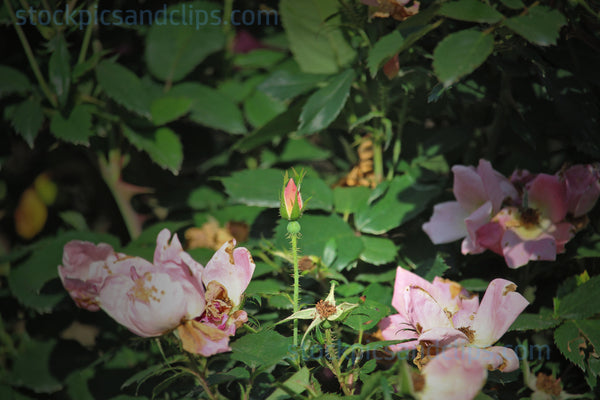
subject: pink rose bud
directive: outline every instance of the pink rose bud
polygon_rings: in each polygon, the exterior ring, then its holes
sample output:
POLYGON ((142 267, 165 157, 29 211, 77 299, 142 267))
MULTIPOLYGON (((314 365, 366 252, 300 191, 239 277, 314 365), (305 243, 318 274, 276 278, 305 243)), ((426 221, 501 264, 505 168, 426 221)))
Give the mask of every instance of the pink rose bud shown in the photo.
POLYGON ((303 203, 302 199, 301 194, 295 183, 293 178, 290 178, 286 186, 283 190, 282 194, 280 211, 282 217, 289 220, 294 221, 300 218, 302 211, 303 207, 303 203))

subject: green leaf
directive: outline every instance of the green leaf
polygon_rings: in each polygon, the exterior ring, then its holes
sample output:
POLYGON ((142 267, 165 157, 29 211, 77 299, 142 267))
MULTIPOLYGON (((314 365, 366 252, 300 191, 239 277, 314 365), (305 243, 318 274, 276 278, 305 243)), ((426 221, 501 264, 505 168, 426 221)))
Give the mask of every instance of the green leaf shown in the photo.
POLYGON ((273 119, 263 126, 255 130, 242 138, 234 144, 234 149, 243 152, 248 152, 262 145, 271 141, 276 138, 283 137, 296 130, 297 126, 297 122, 301 111, 301 104, 297 104, 273 119))
POLYGON ((146 89, 142 84, 141 80, 132 72, 128 69, 117 63, 105 60, 96 65, 96 75, 99 83, 108 97, 129 110, 150 119, 150 100, 146 89))
POLYGON ((391 182, 385 195, 372 204, 364 204, 355 215, 355 222, 356 226, 361 232, 375 234, 381 234, 399 226, 418 215, 427 205, 430 200, 439 193, 440 188, 435 185, 424 185, 416 183, 412 176, 407 174, 400 176, 396 176, 391 182))
POLYGON ((481 292, 486 290, 489 284, 489 281, 487 280, 482 279, 478 278, 470 278, 458 282, 463 288, 469 291, 479 291, 481 292))
POLYGON ((53 47, 48 66, 49 70, 49 80, 53 87, 59 101, 62 106, 66 104, 68 97, 71 79, 70 55, 67 46, 67 44, 62 34, 58 34, 51 42, 52 46, 53 47))
POLYGON ((83 231, 88 231, 89 229, 86 222, 85 217, 80 213, 76 211, 71 210, 67 210, 59 213, 59 217, 60 217, 62 221, 69 225, 76 230, 83 231))
POLYGON ((304 106, 300 118, 300 124, 297 132, 304 135, 316 132, 326 128, 334 121, 341 111, 347 100, 355 74, 353 70, 346 70, 332 79, 328 85, 320 89, 311 95, 304 106))
POLYGON ((594 347, 593 352, 597 354, 600 350, 600 320, 575 320, 575 324, 579 329, 580 331, 590 343, 594 347))
POLYGON ((168 170, 177 175, 183 161, 183 150, 182 145, 177 134, 167 127, 162 127, 151 133, 145 133, 135 132, 123 124, 123 134, 136 148, 147 153, 154 162, 161 167, 168 170))
POLYGON ((510 327, 509 331, 521 331, 532 330, 539 331, 553 328, 561 323, 562 319, 556 319, 549 315, 534 314, 526 313, 521 313, 517 318, 510 327))
POLYGON ((255 127, 259 127, 264 125, 275 117, 283 112, 287 109, 287 106, 283 103, 270 97, 262 92, 257 90, 245 99, 244 104, 244 112, 247 119, 250 124, 255 127))
POLYGON ((363 241, 364 249, 360 256, 360 259, 368 263, 375 265, 382 265, 394 261, 397 254, 397 250, 394 244, 391 240, 384 238, 372 237, 362 235, 361 240, 363 241))
POLYGON ((42 127, 44 116, 43 111, 39 99, 35 98, 30 98, 16 105, 11 118, 12 125, 16 132, 23 137, 30 147, 33 147, 35 139, 42 127))
POLYGON ((335 187, 333 191, 334 205, 335 211, 341 213, 353 213, 359 210, 367 201, 371 194, 371 190, 368 188, 360 186, 356 187, 335 187))
POLYGON ((78 144, 86 144, 89 142, 89 138, 94 135, 92 128, 92 118, 91 111, 94 106, 82 104, 78 104, 73 109, 67 120, 59 113, 54 114, 51 119, 50 130, 54 135, 56 137, 65 141, 78 144))
POLYGON ((577 248, 577 252, 576 257, 579 258, 593 258, 600 257, 600 234, 593 234, 585 238, 583 243, 577 248))
POLYGON ((47 282, 58 277, 58 266, 62 264, 63 249, 64 245, 71 240, 82 240, 97 243, 102 242, 117 246, 119 241, 111 235, 77 231, 70 231, 55 237, 43 239, 37 242, 31 254, 24 262, 12 268, 8 279, 9 287, 12 293, 24 306, 32 308, 39 312, 46 313, 51 311, 54 306, 67 294, 65 290, 61 289, 57 292, 40 293, 42 289, 47 282))
POLYGON ((560 300, 556 314, 561 317, 567 319, 584 319, 589 317, 598 313, 600 309, 600 296, 597 295, 600 293, 600 276, 594 276, 587 282, 579 286, 573 291, 560 300))
POLYGON ((362 293, 365 288, 364 285, 357 282, 349 282, 351 283, 340 285, 335 288, 336 295, 337 295, 343 298, 348 297, 354 296, 362 293))
POLYGON ((460 78, 471 73, 485 61, 492 52, 494 47, 493 35, 474 30, 464 30, 447 35, 436 47, 433 54, 434 59, 433 64, 434 71, 439 80, 447 87, 454 83, 460 78))
POLYGON ((279 196, 283 182, 283 171, 274 169, 261 169, 257 170, 244 170, 234 173, 229 177, 222 178, 221 181, 225 188, 225 191, 229 196, 233 202, 240 203, 251 206, 257 206, 275 208, 279 208, 280 204, 279 196))
POLYGON ((584 371, 586 370, 584 359, 584 355, 581 349, 586 347, 585 341, 584 337, 581 336, 578 328, 574 321, 567 321, 554 331, 554 340, 556 345, 562 354, 570 361, 579 367, 584 371))
MULTIPOLYGON (((373 300, 382 304, 391 304, 392 299, 393 295, 393 291, 392 287, 382 285, 378 283, 374 282, 369 284, 363 293, 366 299, 373 300)), ((394 280, 394 276, 392 276, 391 282, 394 280)))
POLYGON ((252 51, 244 54, 237 54, 234 58, 233 62, 236 67, 243 68, 269 68, 286 57, 284 52, 265 49, 256 49, 252 51))
POLYGON ((168 8, 167 13, 171 19, 169 24, 152 24, 147 36, 145 56, 149 71, 160 80, 174 82, 181 80, 193 70, 209 55, 224 48, 225 38, 220 24, 206 23, 205 18, 197 13, 193 19, 189 14, 187 20, 191 20, 193 24, 186 24, 184 20, 177 20, 177 18, 183 18, 181 10, 186 7, 195 11, 202 10, 204 15, 210 15, 214 12, 222 13, 220 9, 214 2, 198 1, 199 2, 177 4, 168 8), (172 14, 171 10, 180 11, 172 14))
POLYGON ((18 350, 18 357, 16 357, 10 373, 10 381, 13 385, 27 388, 32 390, 36 393, 54 393, 62 388, 62 384, 52 375, 50 361, 52 352, 57 344, 55 339, 44 342, 26 338, 22 342, 18 350))
POLYGON ((390 312, 390 307, 384 305, 372 300, 368 299, 360 303, 358 307, 353 309, 345 320, 342 323, 357 331, 361 329, 365 331, 370 329, 376 326, 382 318, 386 317, 390 312))
MULTIPOLYGON (((327 243, 331 240, 335 240, 336 246, 336 257, 333 263, 332 268, 339 270, 357 260, 363 249, 363 245, 361 239, 355 236, 354 232, 346 222, 336 215, 330 215, 326 216, 305 214, 299 221, 301 226, 301 232, 302 236, 299 241, 299 245, 302 255, 314 255, 320 257, 324 254, 327 243)), ((279 248, 289 248, 289 243, 286 238, 287 228, 287 221, 280 220, 275 230, 275 246, 279 248)))
POLYGON ((288 163, 298 161, 310 161, 323 160, 327 159, 331 156, 331 152, 315 145, 303 138, 296 139, 291 139, 287 141, 279 157, 279 161, 288 163))
POLYGON ((6 384, 0 384, 0 398, 2 399, 13 400, 33 400, 33 398, 31 397, 26 396, 15 390, 10 386, 6 384))
POLYGON ((436 276, 441 277, 443 274, 449 267, 444 260, 438 253, 435 258, 428 258, 417 263, 416 265, 417 267, 414 272, 418 275, 429 281, 433 281, 436 276))
POLYGON ((490 6, 490 5, 479 0, 459 0, 442 4, 437 14, 454 19, 465 21, 493 24, 503 20, 503 15, 490 6))
POLYGON ((330 74, 337 73, 341 67, 348 65, 356 57, 356 52, 346 41, 340 28, 341 20, 339 16, 329 18, 338 12, 338 0, 305 0, 301 2, 294 0, 282 0, 279 5, 279 9, 286 35, 290 44, 290 48, 296 61, 304 72, 319 74, 330 74))
POLYGON ((309 199, 305 207, 306 210, 313 210, 318 209, 320 210, 331 211, 333 207, 333 194, 331 189, 324 181, 317 177, 311 176, 307 176, 303 181, 300 189, 304 200, 309 199))
POLYGON ((238 134, 245 133, 246 129, 241 111, 228 97, 219 91, 204 85, 186 82, 175 86, 168 92, 169 96, 178 97, 184 97, 192 100, 190 119, 199 124, 213 128, 222 130, 229 133, 238 134))
POLYGON ((219 192, 206 186, 202 186, 192 191, 189 196, 187 201, 187 205, 191 208, 196 210, 211 209, 216 208, 224 203, 225 197, 219 192))
POLYGON ((538 5, 528 9, 527 14, 510 18, 505 21, 505 25, 530 42, 542 46, 555 45, 559 36, 560 28, 568 23, 566 19, 558 10, 544 6, 538 5))
POLYGON ((525 5, 521 0, 500 0, 502 4, 508 8, 516 10, 522 9, 526 6, 525 5))
POLYGON ((155 125, 162 125, 175 120, 189 112, 192 104, 192 99, 184 97, 171 97, 169 96, 156 99, 151 103, 150 109, 152 120, 155 125))
POLYGON ((369 52, 367 59, 367 66, 372 77, 375 77, 377 73, 384 63, 400 51, 404 43, 404 39, 400 33, 396 30, 386 35, 381 37, 375 44, 369 52))
POLYGON ((265 78, 262 74, 257 74, 243 80, 238 75, 219 83, 216 89, 232 100, 236 103, 241 103, 250 95, 265 78))
POLYGON ((282 101, 288 101, 301 94, 313 89, 316 85, 324 80, 325 75, 319 74, 310 74, 302 72, 296 67, 292 69, 283 69, 275 71, 270 75, 261 83, 257 87, 257 89, 275 99, 282 101))
POLYGON ((209 385, 213 385, 238 380, 250 379, 250 375, 249 371, 245 368, 240 367, 236 367, 226 372, 220 373, 213 373, 208 376, 207 380, 209 385))
POLYGON ((10 94, 15 93, 25 94, 31 90, 31 85, 26 75, 19 71, 11 67, 4 65, 0 65, 0 98, 10 94))
POLYGON ((311 377, 309 369, 307 367, 303 367, 284 382, 281 384, 286 390, 280 389, 282 388, 277 388, 271 395, 267 397, 267 400, 280 400, 289 399, 290 397, 289 393, 299 394, 305 391, 310 385, 310 377, 311 377))
POLYGON ((266 279, 264 280, 252 280, 249 284, 245 292, 247 296, 248 295, 258 294, 261 295, 270 295, 279 294, 285 289, 280 281, 273 279, 266 279))
POLYGON ((69 398, 73 399, 84 400, 94 400, 94 397, 90 390, 88 386, 88 381, 95 376, 95 371, 93 367, 89 367, 82 370, 76 370, 70 374, 65 380, 65 383, 67 387, 67 391, 69 398))
POLYGON ((291 347, 291 338, 287 338, 273 331, 262 331, 258 333, 245 335, 231 344, 232 351, 231 358, 242 362, 252 368, 262 367, 267 368, 276 364, 286 357, 291 347))

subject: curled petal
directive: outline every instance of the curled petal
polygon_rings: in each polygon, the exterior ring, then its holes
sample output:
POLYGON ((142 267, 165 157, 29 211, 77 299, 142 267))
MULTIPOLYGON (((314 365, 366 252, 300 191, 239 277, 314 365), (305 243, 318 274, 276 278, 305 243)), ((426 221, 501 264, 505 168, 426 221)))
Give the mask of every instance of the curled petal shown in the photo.
POLYGON ((201 286, 200 280, 203 269, 202 265, 194 260, 184 251, 176 233, 171 240, 171 232, 167 229, 162 229, 157 238, 157 243, 154 255, 154 265, 159 265, 166 269, 169 269, 169 272, 183 277, 193 275, 198 282, 200 288, 201 286))
POLYGON ((437 293, 438 289, 429 282, 416 274, 409 271, 399 266, 397 269, 394 287, 392 302, 393 307, 398 311, 398 313, 408 319, 407 308, 405 301, 405 296, 404 292, 406 288, 411 286, 420 287, 429 293, 437 293))
POLYGON ((381 331, 382 337, 386 340, 406 340, 406 342, 389 346, 389 350, 396 352, 407 350, 415 349, 417 344, 417 334, 414 329, 404 317, 398 314, 393 314, 393 315, 383 318, 378 325, 381 331))
POLYGON ((427 342, 439 349, 447 347, 459 346, 460 345, 465 345, 469 343, 468 337, 463 332, 452 327, 436 327, 428 330, 418 337, 419 342, 427 342))
POLYGON ((434 244, 448 243, 463 238, 468 234, 465 226, 464 219, 470 214, 456 201, 442 203, 435 205, 432 217, 427 223, 423 224, 422 228, 434 244))
POLYGON ((498 340, 507 330, 521 312, 526 308, 529 303, 523 296, 516 291, 516 285, 508 280, 500 279, 495 279, 489 285, 484 295, 479 308, 475 316, 470 329, 475 332, 472 344, 479 347, 486 347, 490 346, 498 340))
POLYGON ((484 249, 478 246, 477 233, 478 229, 486 224, 490 221, 493 208, 491 201, 487 201, 470 215, 464 221, 468 234, 467 238, 463 242, 462 251, 464 255, 469 253, 476 254, 482 252, 484 249))
POLYGON ((190 353, 197 354, 207 357, 216 354, 231 351, 229 344, 229 338, 230 334, 211 324, 204 323, 194 320, 188 320, 177 327, 177 332, 185 350, 190 353))
POLYGON ((488 249, 502 256, 503 252, 501 244, 504 233, 504 229, 500 223, 494 222, 490 222, 478 228, 476 234, 477 242, 478 246, 488 249))
POLYGON ((240 305, 242 295, 249 283, 255 268, 254 262, 249 252, 246 248, 235 248, 236 241, 233 239, 224 244, 213 256, 204 269, 202 276, 202 280, 206 287, 212 280, 220 283, 227 291, 227 293, 234 306, 240 305))
POLYGON ((64 246, 63 259, 62 265, 58 266, 58 272, 63 285, 73 299, 79 307, 92 311, 99 311, 98 295, 105 279, 113 273, 113 262, 117 256, 110 245, 103 243, 98 245, 88 242, 75 240, 69 242, 64 246))
POLYGON ((454 347, 446 350, 432 359, 422 370, 425 380, 423 390, 417 393, 418 398, 422 400, 435 400, 439 399, 450 400, 469 400, 473 399, 485 384, 487 377, 487 370, 483 364, 478 360, 471 357, 469 351, 472 348, 460 347, 454 347))
POLYGON ((490 365, 494 369, 498 369, 503 372, 511 372, 519 368, 519 359, 515 351, 509 348, 501 346, 493 346, 485 349, 486 351, 494 353, 498 355, 502 358, 502 363, 498 365, 490 365))
POLYGON ((518 198, 518 192, 509 180, 497 171, 493 169, 491 164, 489 161, 481 159, 477 168, 477 172, 481 178, 486 193, 486 197, 492 204, 494 213, 498 212, 502 205, 503 201, 507 198, 515 199, 518 198))
POLYGON ((563 174, 564 180, 566 187, 568 211, 576 218, 588 213, 594 206, 600 195, 600 171, 591 165, 576 165, 567 169, 563 174))
POLYGON ((455 165, 452 169, 454 176, 453 192, 458 202, 467 212, 471 212, 478 208, 488 200, 484 185, 480 176, 474 168, 469 166, 455 165))
POLYGON ((565 218, 567 211, 567 199, 565 187, 556 175, 538 174, 535 179, 528 183, 526 188, 530 205, 539 210, 541 214, 547 217, 553 222, 559 222, 565 218))
POLYGON ((446 310, 433 298, 431 294, 420 287, 414 286, 404 288, 404 292, 407 315, 413 326, 417 327, 417 331, 426 331, 433 328, 440 327, 452 327, 452 323, 446 310))
POLYGON ((502 238, 502 244, 504 257, 507 264, 510 268, 517 268, 526 264, 531 260, 544 260, 551 261, 556 259, 557 246, 556 241, 553 237, 547 234, 542 234, 536 238, 529 240, 521 238, 517 233, 512 230, 506 230, 502 238))

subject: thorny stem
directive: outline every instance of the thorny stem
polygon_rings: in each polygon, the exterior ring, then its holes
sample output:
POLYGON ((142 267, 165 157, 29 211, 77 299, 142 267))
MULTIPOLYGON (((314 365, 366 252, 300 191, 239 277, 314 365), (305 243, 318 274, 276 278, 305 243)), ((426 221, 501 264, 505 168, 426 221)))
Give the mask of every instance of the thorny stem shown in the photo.
MULTIPOLYGON (((295 313, 299 311, 299 271, 298 254, 297 241, 298 237, 298 233, 290 233, 291 239, 292 248, 293 264, 293 276, 294 280, 293 287, 293 312, 295 313)), ((293 343, 294 347, 298 345, 298 319, 293 319, 293 343)))
POLYGON ((374 153, 373 157, 374 165, 374 170, 376 182, 379 183, 383 180, 383 164, 382 145, 380 137, 375 137, 373 143, 373 149, 374 153))
MULTIPOLYGON (((78 59, 78 63, 80 64, 84 62, 91 37, 92 32, 93 30, 94 24, 88 24, 86 28, 78 59)), ((88 9, 91 15, 93 7, 98 3, 93 3, 95 4, 90 5, 89 9, 88 9)))
POLYGON ((354 391, 347 386, 341 371, 340 362, 337 357, 336 351, 337 351, 333 344, 333 340, 331 332, 331 328, 325 328, 325 340, 326 348, 331 359, 331 361, 327 363, 330 368, 336 377, 340 386, 342 390, 346 396, 351 396, 354 391))
POLYGON ((57 99, 48 86, 41 72, 32 50, 22 29, 17 23, 16 17, 9 0, 3 0, 17 34, 26 54, 28 60, 41 88, 48 100, 55 109, 58 106, 57 99))
POLYGON ((192 354, 185 352, 192 366, 193 370, 190 370, 197 379, 198 382, 208 396, 212 400, 218 400, 219 396, 211 391, 209 386, 204 376, 205 368, 206 365, 203 366, 202 371, 199 369, 197 363, 192 354))

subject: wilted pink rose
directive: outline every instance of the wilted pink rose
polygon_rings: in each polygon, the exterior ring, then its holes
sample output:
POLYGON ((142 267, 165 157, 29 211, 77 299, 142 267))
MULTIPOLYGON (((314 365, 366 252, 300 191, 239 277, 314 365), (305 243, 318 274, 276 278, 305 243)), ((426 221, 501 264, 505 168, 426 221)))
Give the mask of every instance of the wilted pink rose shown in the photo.
POLYGON ((457 165, 452 168, 454 175, 454 183, 453 190, 456 200, 442 203, 436 205, 430 221, 424 224, 423 228, 434 244, 448 243, 463 238, 462 247, 463 254, 473 254, 482 252, 486 249, 477 243, 477 230, 486 224, 501 208, 504 201, 508 199, 518 199, 517 191, 508 179, 492 168, 491 163, 481 159, 477 168, 467 166, 457 165))
POLYGON ((508 329, 512 323, 528 304, 527 300, 517 292, 515 283, 500 279, 494 279, 489 285, 480 304, 477 297, 471 295, 458 284, 437 278, 437 282, 430 283, 411 272, 398 266, 392 303, 398 313, 383 319, 379 324, 384 340, 409 340, 404 343, 392 346, 393 351, 418 348, 419 354, 414 363, 421 367, 442 350, 452 347, 462 346, 473 347, 483 351, 478 353, 482 357, 487 357, 489 366, 508 372, 518 368, 518 360, 515 353, 510 349, 492 346, 508 329))
POLYGON ((95 245, 87 242, 73 241, 65 246, 63 266, 59 266, 59 274, 70 294, 79 306, 94 311, 101 308, 117 321, 139 336, 146 337, 158 336, 177 329, 186 350, 207 356, 228 350, 229 337, 235 333, 235 328, 248 320, 246 313, 239 309, 243 292, 246 288, 254 270, 254 263, 248 251, 243 248, 235 249, 235 241, 227 242, 218 250, 205 268, 191 258, 183 249, 176 235, 171 239, 171 233, 165 229, 158 234, 153 264, 141 258, 114 252, 111 246, 105 244, 95 245))
POLYGON ((124 254, 116 253, 110 245, 103 243, 96 245, 89 242, 76 240, 68 242, 64 247, 63 258, 63 264, 58 267, 59 275, 64 286, 68 291, 70 295, 79 307, 92 311, 99 311, 98 298, 99 292, 107 277, 115 273, 114 269, 114 264, 116 260, 125 256, 124 254))
POLYGON ((600 194, 600 172, 597 167, 590 165, 576 165, 567 169, 560 174, 566 187, 567 205, 568 212, 575 218, 582 216, 590 211, 596 203, 600 194))
POLYGON ((232 239, 221 247, 210 260, 204 270, 202 279, 206 288, 206 309, 203 315, 195 320, 179 326, 178 333, 186 350, 207 356, 225 351, 229 351, 228 338, 235 334, 236 328, 247 321, 247 314, 243 311, 238 309, 242 295, 249 283, 255 268, 255 265, 249 252, 244 248, 235 248, 235 240, 232 239))

